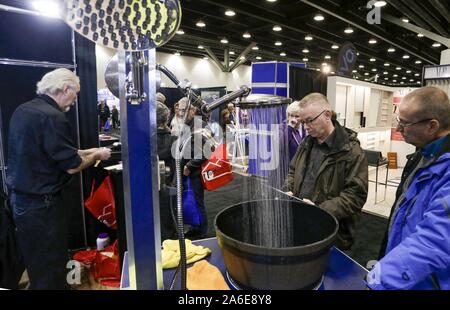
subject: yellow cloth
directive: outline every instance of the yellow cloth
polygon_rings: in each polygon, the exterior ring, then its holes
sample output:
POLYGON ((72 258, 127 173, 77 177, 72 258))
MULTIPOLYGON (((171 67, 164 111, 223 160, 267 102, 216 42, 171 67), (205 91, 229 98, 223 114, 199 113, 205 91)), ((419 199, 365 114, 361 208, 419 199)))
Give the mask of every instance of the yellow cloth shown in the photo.
MULTIPOLYGON (((179 240, 172 240, 168 239, 163 242, 162 257, 162 265, 163 269, 167 269, 177 267, 180 259, 179 244, 179 240)), ((191 240, 185 239, 186 248, 186 252, 187 264, 192 263, 197 261, 207 256, 211 253, 211 249, 201 246, 193 245, 191 240)))
POLYGON ((201 261, 197 262, 191 267, 187 269, 187 289, 192 290, 230 290, 224 279, 219 269, 205 260, 201 261))

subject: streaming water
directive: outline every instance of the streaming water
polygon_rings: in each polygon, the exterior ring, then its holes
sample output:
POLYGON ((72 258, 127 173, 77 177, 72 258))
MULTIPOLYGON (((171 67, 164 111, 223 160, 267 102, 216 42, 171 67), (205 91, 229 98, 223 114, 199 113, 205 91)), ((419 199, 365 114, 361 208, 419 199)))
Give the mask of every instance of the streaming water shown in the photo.
POLYGON ((286 121, 286 105, 280 105, 269 107, 259 107, 248 110, 250 127, 249 144, 249 176, 244 184, 243 193, 243 201, 259 201, 244 209, 244 230, 245 242, 261 246, 279 248, 293 246, 293 226, 292 211, 286 200, 287 196, 271 188, 280 189, 285 181, 288 169, 289 161, 288 143, 285 125, 286 121))

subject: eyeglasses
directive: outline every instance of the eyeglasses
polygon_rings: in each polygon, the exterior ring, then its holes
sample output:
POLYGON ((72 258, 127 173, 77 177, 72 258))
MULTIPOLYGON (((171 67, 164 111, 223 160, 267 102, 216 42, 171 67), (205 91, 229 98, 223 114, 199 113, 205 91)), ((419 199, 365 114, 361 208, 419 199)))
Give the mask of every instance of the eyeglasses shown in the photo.
POLYGON ((408 127, 421 123, 426 122, 432 120, 431 118, 425 119, 415 122, 406 122, 402 120, 400 120, 399 116, 396 116, 397 126, 398 127, 404 128, 408 127))
POLYGON ((301 124, 310 124, 312 123, 317 119, 325 112, 328 110, 323 110, 321 113, 314 117, 315 118, 300 121, 301 124))

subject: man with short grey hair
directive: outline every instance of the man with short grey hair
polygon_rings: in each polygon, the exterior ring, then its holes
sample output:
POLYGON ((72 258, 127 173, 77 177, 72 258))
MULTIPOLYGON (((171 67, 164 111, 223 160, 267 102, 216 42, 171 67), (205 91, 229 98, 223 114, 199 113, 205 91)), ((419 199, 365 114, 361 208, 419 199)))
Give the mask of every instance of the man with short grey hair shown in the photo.
POLYGON ((301 198, 306 202, 314 204, 328 211, 336 217, 339 222, 339 229, 336 244, 339 248, 346 250, 351 248, 354 241, 356 220, 367 198, 368 184, 368 164, 364 153, 357 138, 356 132, 341 126, 338 122, 332 119, 332 111, 327 99, 324 95, 317 93, 312 93, 303 98, 299 103, 300 107, 300 123, 304 125, 309 134, 299 147, 290 164, 287 182, 288 194, 301 198))
POLYGON ((68 259, 67 244, 67 226, 65 222, 65 211, 60 192, 67 187, 74 174, 90 166, 98 160, 107 160, 112 152, 105 148, 96 148, 85 150, 78 150, 75 141, 71 135, 70 124, 65 115, 75 103, 80 87, 78 77, 68 69, 58 69, 45 74, 37 84, 37 97, 19 106, 11 117, 9 131, 7 183, 10 194, 9 198, 17 230, 18 242, 30 280, 30 289, 67 289, 66 276, 67 272, 66 265, 68 259))
POLYGON ((404 168, 400 184, 397 190, 396 199, 391 213, 387 235, 387 243, 381 251, 381 259, 370 272, 367 279, 369 288, 378 290, 391 289, 437 289, 450 290, 450 149, 450 101, 446 93, 440 89, 433 87, 423 87, 412 92, 404 97, 399 107, 397 121, 397 129, 402 135, 406 142, 417 147, 417 152, 407 156, 408 161, 404 168))

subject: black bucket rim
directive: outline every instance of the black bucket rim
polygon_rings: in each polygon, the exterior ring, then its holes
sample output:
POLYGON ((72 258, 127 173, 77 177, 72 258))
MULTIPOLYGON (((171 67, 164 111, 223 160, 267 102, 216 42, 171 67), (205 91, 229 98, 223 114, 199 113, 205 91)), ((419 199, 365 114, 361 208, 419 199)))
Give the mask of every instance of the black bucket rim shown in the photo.
MULTIPOLYGON (((255 254, 277 256, 286 256, 286 254, 297 255, 297 251, 311 250, 320 245, 328 244, 333 242, 337 235, 339 228, 339 223, 335 216, 328 211, 321 208, 315 205, 304 204, 308 206, 315 207, 329 215, 333 219, 335 223, 335 228, 333 232, 329 236, 322 240, 305 245, 296 246, 290 247, 271 247, 256 245, 249 243, 241 241, 231 237, 224 233, 219 229, 217 224, 217 220, 221 214, 232 208, 234 208, 248 203, 264 201, 268 201, 271 199, 261 199, 259 200, 250 200, 241 202, 237 204, 232 205, 221 210, 216 216, 214 220, 214 226, 216 233, 216 237, 220 233, 221 237, 226 239, 230 242, 241 245, 245 245, 247 249, 252 250, 255 254), (282 249, 284 253, 280 254, 280 249, 282 249)), ((284 199, 280 199, 276 201, 284 201, 292 203, 300 203, 300 202, 284 199)), ((229 243, 227 246, 231 246, 229 243)), ((316 251, 311 251, 312 253, 316 251)))

